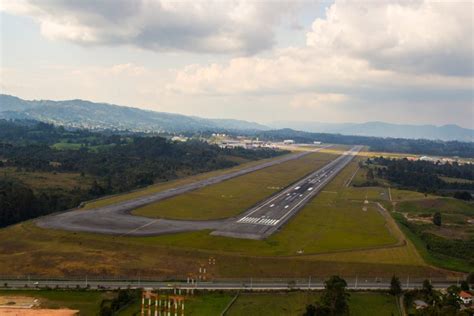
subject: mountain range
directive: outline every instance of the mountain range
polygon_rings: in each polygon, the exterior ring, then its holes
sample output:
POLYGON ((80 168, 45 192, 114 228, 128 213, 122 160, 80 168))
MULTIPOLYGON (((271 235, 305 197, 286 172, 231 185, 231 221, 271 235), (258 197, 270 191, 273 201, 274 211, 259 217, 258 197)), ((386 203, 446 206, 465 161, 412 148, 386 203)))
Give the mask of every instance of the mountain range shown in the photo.
POLYGON ((35 120, 69 127, 93 129, 101 129, 124 130, 148 132, 169 132, 173 133, 207 131, 259 131, 273 129, 289 128, 308 132, 331 133, 350 135, 417 139, 421 138, 435 140, 453 140, 474 142, 474 130, 452 125, 437 126, 433 125, 407 125, 378 122, 356 123, 330 123, 291 121, 284 121, 272 122, 265 125, 248 121, 232 119, 210 119, 192 116, 144 110, 136 108, 103 103, 97 103, 78 99, 62 101, 40 100, 29 101, 10 95, 0 94, 0 118, 7 119, 24 119, 35 120))
POLYGON ((9 119, 30 119, 69 127, 95 129, 105 129, 150 132, 191 132, 211 130, 262 130, 269 128, 256 123, 240 120, 228 119, 209 119, 192 116, 151 111, 131 107, 102 103, 97 103, 81 100, 54 101, 46 100, 38 100, 28 101, 9 95, 0 94, 0 118, 9 119))
POLYGON ((418 125, 396 124, 381 122, 351 123, 331 123, 291 121, 280 121, 267 124, 273 128, 289 128, 302 131, 322 133, 335 133, 345 135, 369 136, 416 139, 421 139, 440 140, 447 141, 454 140, 470 142, 474 141, 474 130, 465 128, 452 124, 440 126, 430 125, 418 125))

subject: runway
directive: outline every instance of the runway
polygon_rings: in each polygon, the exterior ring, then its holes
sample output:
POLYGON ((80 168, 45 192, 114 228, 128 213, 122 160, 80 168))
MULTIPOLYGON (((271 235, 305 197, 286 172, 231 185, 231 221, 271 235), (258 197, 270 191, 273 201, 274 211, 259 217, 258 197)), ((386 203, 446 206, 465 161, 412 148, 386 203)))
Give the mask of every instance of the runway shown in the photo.
POLYGON ((292 217, 333 178, 347 165, 360 150, 361 146, 356 146, 328 164, 268 199, 246 212, 235 220, 228 223, 221 228, 213 232, 212 235, 252 239, 264 239, 272 234, 288 221, 292 217))
POLYGON ((212 234, 240 238, 263 239, 270 235, 285 223, 300 209, 352 159, 361 148, 355 147, 337 158, 322 168, 306 177, 263 202, 258 206, 247 211, 237 218, 203 221, 157 219, 131 215, 130 213, 133 209, 226 180, 255 171, 298 158, 323 148, 321 147, 314 151, 298 153, 226 174, 157 193, 108 206, 88 210, 78 209, 42 217, 34 221, 39 227, 51 229, 58 229, 79 232, 110 234, 122 236, 147 236, 208 229, 213 230, 212 234))

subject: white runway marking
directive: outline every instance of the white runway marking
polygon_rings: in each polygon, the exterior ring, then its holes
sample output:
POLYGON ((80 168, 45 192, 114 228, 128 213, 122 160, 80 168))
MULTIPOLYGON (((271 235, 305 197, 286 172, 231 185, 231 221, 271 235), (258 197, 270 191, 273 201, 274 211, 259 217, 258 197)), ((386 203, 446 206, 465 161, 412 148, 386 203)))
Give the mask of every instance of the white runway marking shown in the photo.
POLYGON ((237 221, 237 223, 256 224, 258 225, 275 226, 279 221, 280 220, 263 218, 251 217, 243 217, 237 221))

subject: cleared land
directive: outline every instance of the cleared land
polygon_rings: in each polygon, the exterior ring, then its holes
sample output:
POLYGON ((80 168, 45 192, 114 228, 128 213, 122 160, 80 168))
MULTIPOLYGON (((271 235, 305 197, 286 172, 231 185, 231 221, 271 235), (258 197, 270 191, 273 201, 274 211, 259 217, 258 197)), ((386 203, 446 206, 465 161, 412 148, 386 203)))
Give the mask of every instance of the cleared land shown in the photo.
MULTIPOLYGON (((257 294, 247 293, 241 294, 226 315, 284 315, 302 315, 305 311, 306 306, 314 303, 319 300, 320 293, 316 292, 290 292, 286 293, 267 293, 257 294)), ((355 316, 378 315, 382 316, 399 315, 395 298, 385 293, 351 293, 349 305, 351 314, 355 316)))
POLYGON ((0 230, 0 269, 4 274, 73 275, 118 275, 186 278, 190 274, 196 274, 201 264, 207 264, 209 256, 216 258, 216 265, 208 267, 208 277, 266 277, 327 276, 333 274, 352 276, 356 274, 377 277, 390 276, 394 273, 403 276, 447 275, 447 272, 428 267, 418 254, 410 240, 404 245, 397 245, 398 239, 384 226, 389 224, 372 203, 368 205, 367 211, 363 211, 365 196, 369 197, 370 203, 379 201, 387 203, 386 188, 352 188, 345 185, 358 167, 357 162, 353 162, 340 173, 330 184, 279 232, 264 241, 244 240, 213 236, 206 231, 151 237, 122 237, 41 229, 29 222, 22 223, 0 230), (377 238, 369 237, 367 231, 376 234, 377 238), (297 250, 303 250, 304 254, 297 254, 297 250))
POLYGON ((143 216, 160 218, 204 220, 225 218, 237 215, 264 199, 275 193, 309 173, 321 167, 341 154, 343 147, 338 150, 334 149, 331 153, 325 152, 311 154, 298 159, 257 171, 210 186, 142 207, 133 211, 133 214, 143 216))
MULTIPOLYGON (((45 309, 59 310, 60 309, 78 310, 80 315, 97 315, 99 311, 102 300, 113 298, 115 294, 111 292, 79 291, 59 291, 37 290, 30 290, 12 291, 2 290, 0 293, 0 298, 12 296, 12 295, 24 297, 34 298, 39 300, 39 304, 38 308, 45 309)), ((24 315, 53 315, 51 312, 47 312, 43 314, 32 308, 32 313, 24 315)), ((73 315, 67 311, 63 311, 63 313, 58 313, 54 315, 73 315)), ((15 313, 6 315, 17 315, 15 313)), ((0 314, 2 314, 2 309, 0 309, 0 314)))
POLYGON ((132 192, 110 196, 85 203, 84 209, 89 209, 107 206, 114 204, 160 192, 180 186, 186 185, 195 182, 218 176, 229 174, 245 168, 247 168, 286 157, 291 154, 272 158, 242 163, 242 164, 231 168, 203 173, 178 179, 166 182, 158 183, 132 192))
POLYGON ((394 208, 397 212, 395 216, 400 223, 408 237, 414 242, 419 252, 427 262, 445 268, 469 272, 474 268, 474 263, 472 259, 472 253, 474 250, 474 204, 450 198, 432 198, 428 199, 408 200, 396 204, 394 208), (441 212, 442 225, 438 226, 434 225, 432 220, 434 212, 441 212))

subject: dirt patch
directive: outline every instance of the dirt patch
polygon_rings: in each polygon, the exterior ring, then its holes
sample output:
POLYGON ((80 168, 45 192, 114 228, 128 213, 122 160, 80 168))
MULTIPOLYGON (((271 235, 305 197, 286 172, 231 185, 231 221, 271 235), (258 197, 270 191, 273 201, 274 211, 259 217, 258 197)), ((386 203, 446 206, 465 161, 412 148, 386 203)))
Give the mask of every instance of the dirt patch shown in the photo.
POLYGON ((8 316, 71 316, 78 315, 79 310, 61 309, 31 309, 11 308, 0 308, 0 314, 8 316))
MULTIPOLYGON (((37 306, 38 306, 39 302, 37 299, 31 297, 25 296, 0 296, 0 311, 3 311, 3 308, 31 308, 37 306)), ((0 312, 1 315, 3 313, 1 312, 0 312)))

